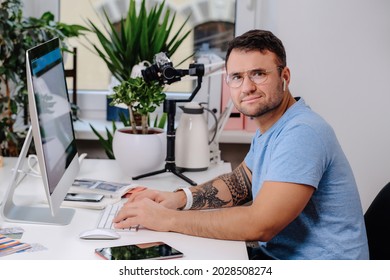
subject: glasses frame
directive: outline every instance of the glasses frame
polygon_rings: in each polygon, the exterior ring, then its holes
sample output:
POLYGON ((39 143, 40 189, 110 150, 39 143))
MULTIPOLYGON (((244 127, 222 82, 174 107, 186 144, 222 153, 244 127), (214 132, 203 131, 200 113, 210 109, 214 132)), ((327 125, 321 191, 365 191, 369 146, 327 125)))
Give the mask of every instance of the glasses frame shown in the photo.
POLYGON ((260 68, 256 69, 246 70, 248 71, 234 73, 234 75, 240 74, 242 77, 242 79, 239 85, 237 86, 231 86, 231 84, 229 84, 229 78, 230 74, 227 74, 225 78, 225 81, 227 85, 231 88, 237 88, 241 87, 244 81, 246 75, 250 80, 251 82, 257 85, 260 85, 266 82, 268 78, 269 74, 276 70, 280 70, 284 69, 284 66, 280 65, 272 69, 264 69, 264 70, 260 68), (252 71, 262 71, 262 73, 266 75, 265 79, 259 83, 253 80, 251 76, 250 77, 250 72, 254 72, 252 71))

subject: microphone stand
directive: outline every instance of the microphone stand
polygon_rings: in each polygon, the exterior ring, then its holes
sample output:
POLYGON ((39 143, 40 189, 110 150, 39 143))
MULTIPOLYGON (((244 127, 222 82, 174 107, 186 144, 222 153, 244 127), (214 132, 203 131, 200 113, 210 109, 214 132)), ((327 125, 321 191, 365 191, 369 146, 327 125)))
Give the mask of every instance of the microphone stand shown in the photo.
POLYGON ((193 186, 198 184, 192 180, 181 173, 177 168, 175 161, 175 132, 176 132, 174 127, 176 110, 176 102, 190 102, 194 98, 196 94, 201 88, 202 78, 203 72, 197 75, 197 85, 189 98, 189 99, 180 100, 180 99, 164 99, 163 111, 167 114, 167 153, 165 161, 165 166, 163 169, 151 172, 133 177, 132 179, 135 180, 167 172, 170 172, 179 177, 193 186))

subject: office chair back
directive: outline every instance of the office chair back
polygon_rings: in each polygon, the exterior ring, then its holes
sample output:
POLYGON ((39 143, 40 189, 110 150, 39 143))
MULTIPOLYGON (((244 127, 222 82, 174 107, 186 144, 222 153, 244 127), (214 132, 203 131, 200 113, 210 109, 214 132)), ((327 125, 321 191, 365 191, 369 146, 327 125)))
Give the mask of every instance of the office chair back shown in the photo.
POLYGON ((368 241, 370 257, 370 259, 375 260, 390 260, 390 192, 390 181, 377 195, 364 215, 368 241))

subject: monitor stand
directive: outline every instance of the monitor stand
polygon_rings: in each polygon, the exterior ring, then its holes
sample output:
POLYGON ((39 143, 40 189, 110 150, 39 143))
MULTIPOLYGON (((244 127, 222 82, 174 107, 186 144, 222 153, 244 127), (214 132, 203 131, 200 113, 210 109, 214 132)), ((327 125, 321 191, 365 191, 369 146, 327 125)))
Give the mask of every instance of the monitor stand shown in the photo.
POLYGON ((20 154, 15 167, 13 171, 12 178, 5 195, 1 211, 1 213, 5 220, 10 222, 25 223, 47 224, 64 225, 70 224, 76 210, 69 208, 59 208, 55 216, 53 216, 49 207, 28 206, 16 205, 13 200, 15 190, 26 175, 19 172, 19 170, 23 167, 32 139, 32 128, 30 127, 25 140, 20 154))

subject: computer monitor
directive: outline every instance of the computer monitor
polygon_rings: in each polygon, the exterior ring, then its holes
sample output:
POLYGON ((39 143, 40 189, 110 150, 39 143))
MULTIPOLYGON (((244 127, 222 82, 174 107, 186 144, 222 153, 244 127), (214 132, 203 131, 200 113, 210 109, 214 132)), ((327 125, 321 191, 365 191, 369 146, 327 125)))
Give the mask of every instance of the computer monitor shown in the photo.
POLYGON ((74 209, 66 208, 59 208, 79 171, 79 164, 70 106, 59 39, 55 38, 26 51, 26 57, 29 109, 31 125, 15 168, 12 181, 7 192, 2 212, 5 219, 14 222, 23 222, 53 224, 69 224, 74 214, 74 209), (14 192, 19 182, 18 178, 19 172, 26 158, 32 139, 33 139, 42 180, 42 184, 46 194, 48 206, 44 207, 17 205, 13 202, 14 192))

